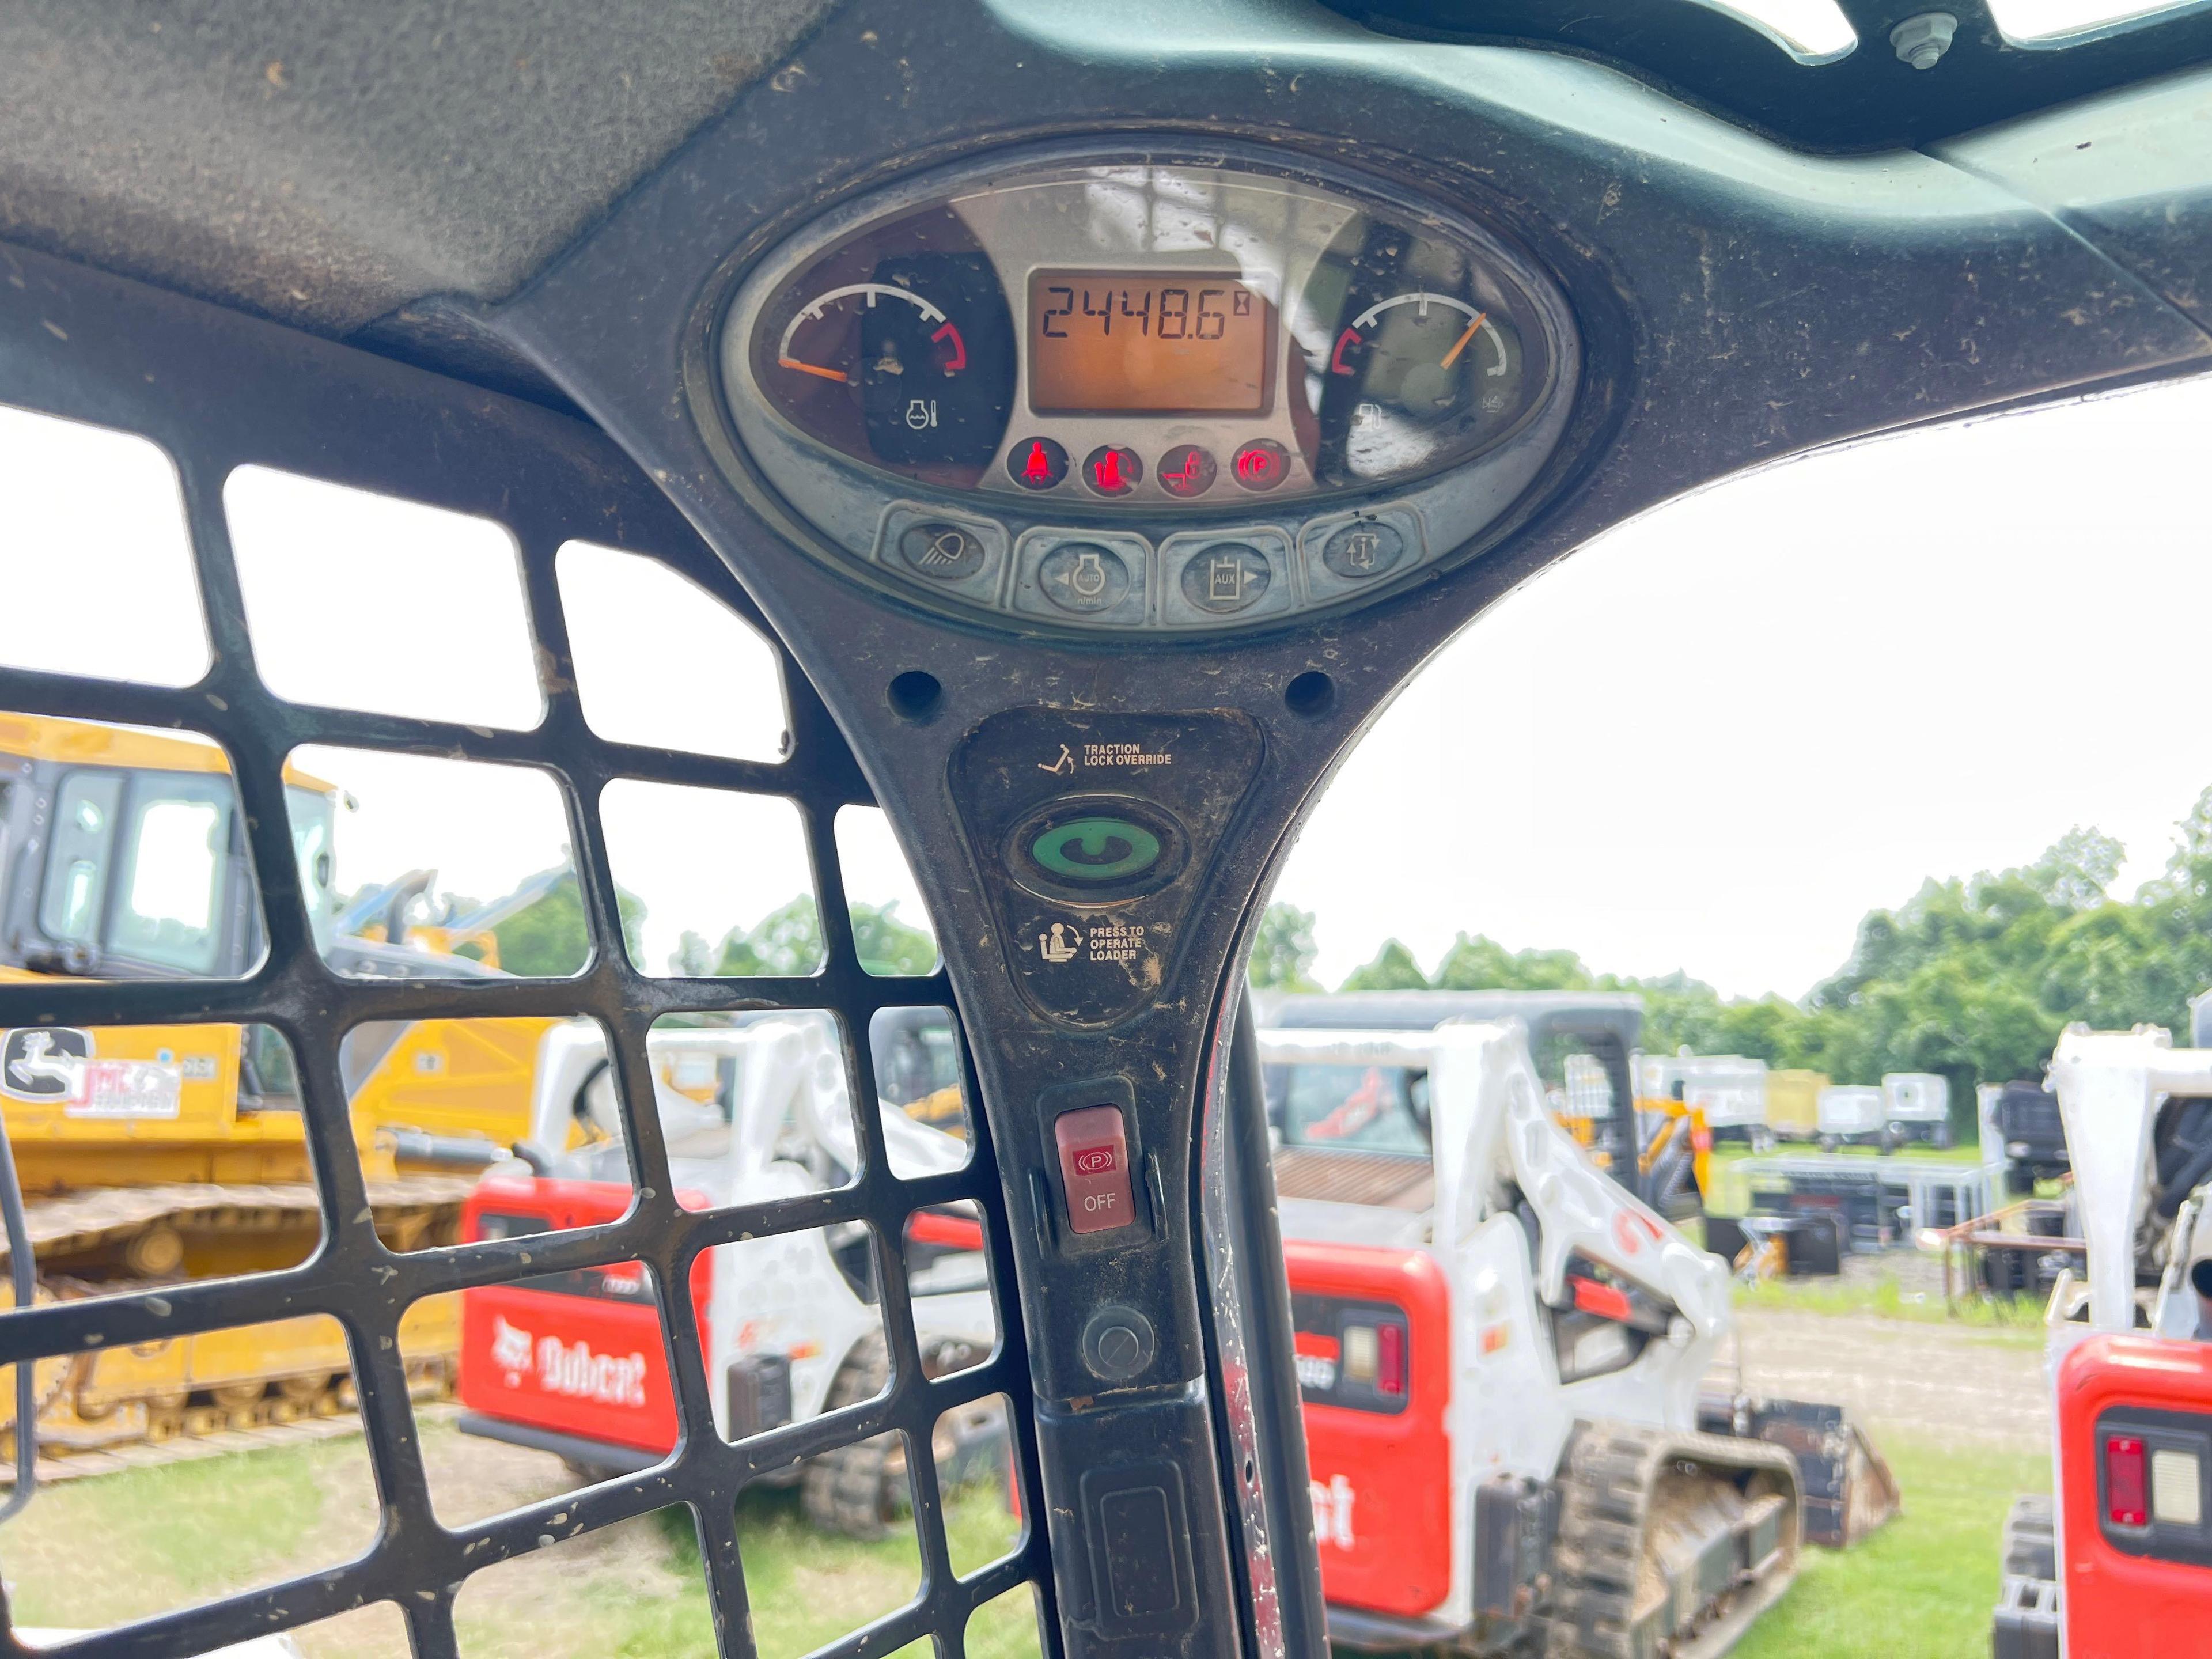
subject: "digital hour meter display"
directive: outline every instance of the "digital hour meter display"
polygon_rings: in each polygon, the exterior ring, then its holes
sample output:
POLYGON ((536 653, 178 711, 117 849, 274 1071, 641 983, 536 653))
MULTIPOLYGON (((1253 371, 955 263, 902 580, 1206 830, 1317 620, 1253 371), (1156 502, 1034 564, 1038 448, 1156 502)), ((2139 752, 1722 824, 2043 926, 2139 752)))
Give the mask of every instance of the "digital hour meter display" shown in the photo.
POLYGON ((1231 273, 1040 270, 1029 277, 1027 348, 1030 408, 1036 413, 1255 414, 1265 409, 1273 311, 1264 296, 1231 273))

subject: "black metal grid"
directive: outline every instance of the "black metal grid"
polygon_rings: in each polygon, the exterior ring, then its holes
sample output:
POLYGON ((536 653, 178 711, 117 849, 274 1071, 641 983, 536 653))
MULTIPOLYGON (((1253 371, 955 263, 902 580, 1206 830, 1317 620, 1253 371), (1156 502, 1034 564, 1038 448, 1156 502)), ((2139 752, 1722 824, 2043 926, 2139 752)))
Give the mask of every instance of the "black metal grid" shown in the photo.
POLYGON ((775 637, 725 567, 602 434, 538 409, 173 297, 0 246, 0 401, 146 434, 178 464, 215 663, 202 682, 175 690, 0 669, 0 708, 201 732, 228 750, 270 941, 266 960, 245 980, 0 983, 0 1026, 216 1022, 274 1025, 295 1049, 325 1237, 313 1256, 291 1270, 0 1313, 0 1364, 315 1313, 334 1316, 346 1331, 382 1519, 373 1546, 345 1565, 115 1629, 67 1650, 94 1656, 185 1656, 388 1600, 401 1608, 420 1659, 454 1655, 453 1595, 470 1574, 549 1544, 678 1503, 693 1512, 721 1653, 754 1655, 733 1500, 752 1475, 884 1431, 905 1436, 924 1580, 918 1601, 823 1651, 871 1657, 931 1636, 939 1659, 960 1659, 969 1612, 1026 1582, 1052 1607, 1045 1534, 1031 1523, 1012 1556, 961 1581, 950 1565, 931 1443, 939 1413, 995 1393, 1006 1395, 1022 1513, 1040 1516, 1034 1419, 998 1172, 963 1044, 974 1157, 960 1172, 901 1181, 887 1169, 867 1032, 879 1007, 955 1005, 947 977, 881 979, 855 957, 833 830, 839 807, 873 803, 851 752, 795 662, 776 644, 789 707, 792 747, 781 764, 723 759, 605 742, 582 718, 553 565, 556 549, 574 538, 657 557, 775 637), (516 537, 546 716, 527 733, 295 706, 273 697, 258 680, 220 498, 231 469, 251 461, 498 520, 516 537), (307 742, 526 765, 551 775, 562 792, 595 956, 574 980, 364 980, 337 977, 321 961, 301 902, 280 772, 287 753, 307 742), (587 1014, 606 1030, 628 1125, 636 1202, 623 1219, 603 1227, 402 1255, 386 1249, 372 1226, 337 1061, 338 1037, 359 1021, 587 1014), (656 1274, 682 1434, 672 1456, 654 1468, 462 1528, 435 1521, 396 1337, 399 1318, 420 1297, 634 1260, 656 1274), (815 976, 737 980, 648 978, 627 959, 596 801, 616 777, 751 792, 788 799, 803 816, 827 958, 815 976), (650 1085, 646 1034, 665 1014, 768 1008, 829 1009, 840 1021, 864 1167, 854 1185, 792 1200, 690 1213, 677 1205, 650 1085), (872 1223, 893 1381, 884 1398, 730 1445, 714 1429, 702 1337, 685 1286, 698 1253, 730 1241, 852 1220, 872 1223), (1003 1340, 990 1361, 940 1381, 921 1375, 901 1249, 905 1218, 918 1206, 972 1200, 981 1214, 1003 1340))

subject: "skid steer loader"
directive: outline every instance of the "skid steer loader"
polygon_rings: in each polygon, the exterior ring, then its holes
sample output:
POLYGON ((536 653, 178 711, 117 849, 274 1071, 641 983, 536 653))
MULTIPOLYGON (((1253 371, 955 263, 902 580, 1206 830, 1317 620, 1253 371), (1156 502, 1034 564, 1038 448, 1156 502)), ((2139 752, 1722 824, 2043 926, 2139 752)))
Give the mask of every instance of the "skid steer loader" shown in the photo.
MULTIPOLYGON (((556 1453, 587 1479, 652 1467, 676 1445, 677 1411, 659 1334, 659 1290, 639 1267, 543 1277, 464 1292, 459 1388, 465 1432, 556 1453)), ((871 1231, 857 1223, 728 1244, 697 1257, 689 1289, 703 1333, 718 1429, 736 1439, 874 1398, 887 1384, 889 1362, 871 1231)), ((658 1086, 659 1111, 682 1202, 695 1210, 790 1199, 843 1186, 860 1164, 842 1060, 828 1016, 783 1015, 723 1030, 654 1031, 648 1051, 714 1053, 733 1064, 728 1113, 658 1086)), ((596 1026, 577 1021, 548 1033, 530 1139, 481 1183, 467 1206, 468 1239, 505 1238, 617 1220, 633 1198, 604 1042, 596 1026), (562 1145, 581 1125, 581 1144, 557 1156, 542 1149, 562 1145)), ((970 1206, 917 1211, 902 1242, 915 1327, 927 1373, 945 1375, 987 1359, 997 1340, 980 1226, 970 1206)), ((808 1458, 766 1477, 767 1485, 799 1484, 805 1516, 817 1527, 860 1539, 880 1538, 909 1501, 902 1437, 887 1433, 808 1458)), ((968 1161, 963 1140, 921 1118, 939 1115, 947 1081, 936 1073, 916 1078, 909 1061, 905 1075, 917 1098, 881 1110, 895 1167, 919 1175, 951 1173, 968 1161)), ((938 1462, 963 1474, 1000 1455, 1003 1415, 988 1401, 938 1425, 938 1462)), ((921 1021, 883 1021, 875 1034, 882 1060, 926 1038, 921 1021)))
MULTIPOLYGON (((43 1297, 67 1299, 290 1266, 311 1253, 322 1232, 290 1049, 265 1025, 178 1024, 27 1027, 0 1032, 0 1094, 43 1297)), ((235 792, 222 750, 202 739, 84 721, 0 714, 0 978, 171 979, 250 972, 264 950, 235 792)), ((526 1128, 537 1048, 552 1019, 523 1018, 362 1023, 343 1038, 339 1066, 352 1102, 353 1134, 379 1236, 397 1250, 455 1242, 473 1180, 526 1128)), ((94 1455, 212 1432, 334 1416, 349 1403, 349 1356, 332 1321, 298 1316, 167 1342, 102 1351, 44 1368, 38 1441, 51 1474, 96 1472, 113 1465, 94 1455)), ((389 979, 490 971, 449 951, 337 936, 329 920, 335 788, 290 767, 284 778, 301 874, 342 971, 389 979)), ((449 1389, 459 1332, 452 1297, 426 1297, 409 1311, 404 1330, 411 1385, 427 1395, 449 1389)), ((465 944, 498 919, 489 909, 434 945, 465 944)), ((13 1397, 0 1401, 0 1425, 14 1435, 13 1397)))
POLYGON ((2003 1528, 2001 1589, 1991 1626, 1996 1659, 2098 1659, 2201 1650, 2212 1600, 2212 1001, 2200 997, 2192 1006, 2192 1048, 2174 1048, 2164 1027, 2100 1033, 2077 1024, 2061 1035, 2047 1073, 2073 1161, 2068 1231, 2087 1245, 2083 1273, 2061 1272, 2045 1312, 2045 1370, 2054 1386, 2053 1494, 2018 1498, 2003 1528))
POLYGON ((1898 1488, 1881 1455, 1837 1407, 1706 1394, 1705 1379, 1730 1330, 1729 1271, 1590 1160, 1549 1114, 1524 1024, 1502 995, 1491 1018, 1407 1030, 1280 1027, 1261 1033, 1261 1058, 1290 1104, 1275 1161, 1330 1634, 1342 1646, 1382 1651, 1437 1645, 1480 1653, 1703 1656, 1723 1653, 1794 1577, 1801 1543, 1848 1544, 1895 1512, 1898 1488), (1381 1099, 1358 1142, 1311 1133, 1331 1095, 1381 1099))

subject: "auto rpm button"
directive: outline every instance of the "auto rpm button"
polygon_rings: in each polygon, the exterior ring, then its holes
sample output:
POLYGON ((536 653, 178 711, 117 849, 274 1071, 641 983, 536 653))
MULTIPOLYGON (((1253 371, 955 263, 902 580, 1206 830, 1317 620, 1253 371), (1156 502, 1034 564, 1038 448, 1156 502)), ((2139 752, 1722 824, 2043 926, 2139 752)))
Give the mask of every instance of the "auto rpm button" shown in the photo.
POLYGON ((1078 541, 1060 544, 1044 556, 1038 568, 1038 585, 1048 600, 1059 608, 1079 615, 1107 611, 1120 604, 1130 589, 1129 567, 1117 550, 1100 544, 1078 541))

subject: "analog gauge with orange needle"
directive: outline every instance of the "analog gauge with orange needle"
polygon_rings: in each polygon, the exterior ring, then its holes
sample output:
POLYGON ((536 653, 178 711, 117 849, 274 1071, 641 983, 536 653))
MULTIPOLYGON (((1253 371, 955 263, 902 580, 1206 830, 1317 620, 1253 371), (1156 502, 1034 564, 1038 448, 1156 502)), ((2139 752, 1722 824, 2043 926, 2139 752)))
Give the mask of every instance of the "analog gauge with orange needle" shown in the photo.
POLYGON ((1504 331, 1484 309, 1454 295, 1421 289, 1395 294, 1371 305, 1340 329, 1328 362, 1328 374, 1358 380, 1360 404, 1380 413, 1426 425, 1461 413, 1483 402, 1483 386, 1512 379, 1517 356, 1504 331))
POLYGON ((1013 361, 1010 319, 996 276, 974 255, 922 252, 878 260, 853 275, 868 279, 795 286, 788 310, 769 319, 758 339, 757 374, 772 400, 802 426, 872 461, 903 469, 929 469, 939 482, 965 483, 963 474, 987 462, 1004 427, 1011 401, 1013 361))
POLYGON ((948 378, 967 368, 967 347, 959 328, 943 311, 917 293, 891 283, 870 282, 842 285, 817 295, 793 313, 781 334, 775 362, 779 369, 835 382, 860 385, 869 374, 904 375, 911 367, 918 379, 933 368, 948 378), (883 319, 890 327, 869 327, 876 319, 864 315, 884 305, 910 308, 916 315, 908 320, 894 310, 883 319))

